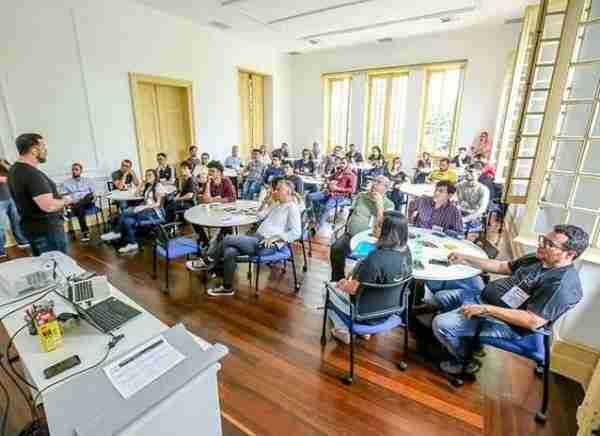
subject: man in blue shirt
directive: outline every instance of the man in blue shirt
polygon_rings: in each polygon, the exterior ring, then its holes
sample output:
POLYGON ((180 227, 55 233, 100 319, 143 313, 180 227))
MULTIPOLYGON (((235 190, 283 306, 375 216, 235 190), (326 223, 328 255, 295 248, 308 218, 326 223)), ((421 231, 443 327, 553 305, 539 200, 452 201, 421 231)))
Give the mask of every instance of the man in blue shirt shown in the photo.
POLYGON ((224 164, 225 168, 230 168, 236 170, 234 171, 239 171, 241 168, 242 164, 241 159, 239 155, 239 148, 236 144, 232 148, 232 154, 226 158, 224 164))
POLYGON ((581 255, 589 245, 589 236, 583 229, 572 225, 558 225, 546 236, 540 235, 536 253, 528 255, 511 262, 478 258, 454 252, 449 257, 450 263, 469 265, 494 274, 501 274, 507 277, 492 281, 482 289, 456 289, 458 283, 448 286, 445 290, 437 292, 434 297, 443 312, 434 318, 432 327, 435 335, 454 358, 441 363, 441 369, 448 373, 476 372, 478 365, 472 358, 472 339, 480 330, 480 337, 490 337, 516 340, 526 334, 551 325, 566 312, 576 305, 582 298, 581 282, 573 261, 581 255))
POLYGON ((265 171, 263 179, 263 183, 266 185, 270 185, 271 181, 276 177, 280 177, 284 176, 284 172, 281 166, 281 159, 277 154, 272 156, 271 164, 265 171))
POLYGON ((90 240, 89 235, 89 229, 86 220, 86 213, 90 208, 94 206, 94 192, 95 190, 93 182, 89 179, 82 176, 83 167, 81 163, 76 162, 72 164, 72 178, 66 180, 63 184, 62 188, 64 193, 68 194, 72 201, 69 207, 71 211, 72 215, 76 216, 78 220, 82 234, 81 238, 81 242, 87 242, 90 240))

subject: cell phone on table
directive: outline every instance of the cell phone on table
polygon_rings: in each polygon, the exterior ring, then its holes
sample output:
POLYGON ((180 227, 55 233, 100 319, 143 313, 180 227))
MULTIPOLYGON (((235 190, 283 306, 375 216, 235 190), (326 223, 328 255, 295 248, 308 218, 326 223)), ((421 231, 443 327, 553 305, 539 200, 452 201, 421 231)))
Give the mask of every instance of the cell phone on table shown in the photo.
POLYGON ((429 263, 433 265, 438 265, 448 267, 450 266, 450 262, 448 260, 436 259, 431 259, 430 258, 429 263))
POLYGON ((45 369, 43 370, 46 379, 49 379, 80 364, 81 361, 78 355, 74 355, 45 369))

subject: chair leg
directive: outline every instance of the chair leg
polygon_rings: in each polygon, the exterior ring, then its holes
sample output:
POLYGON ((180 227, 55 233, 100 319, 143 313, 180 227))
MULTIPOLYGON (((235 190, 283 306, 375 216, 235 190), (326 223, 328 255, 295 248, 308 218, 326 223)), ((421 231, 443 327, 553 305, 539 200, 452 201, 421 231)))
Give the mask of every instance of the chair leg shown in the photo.
POLYGON ((169 293, 169 270, 170 264, 169 257, 167 256, 165 264, 166 265, 165 274, 166 289, 165 290, 166 293, 169 293))
POLYGON ((312 241, 310 237, 310 234, 308 239, 309 247, 309 257, 312 258, 312 241))
POLYGON ((550 366, 550 335, 544 336, 545 360, 544 364, 543 385, 543 395, 541 409, 536 414, 535 419, 537 423, 543 424, 547 421, 547 411, 549 399, 549 388, 550 366))
POLYGON ((154 246, 153 255, 153 272, 152 276, 153 280, 156 280, 157 278, 157 259, 156 246, 154 246))
MULTIPOLYGON (((348 374, 343 377, 342 380, 344 384, 349 385, 353 384, 354 368, 354 358, 355 336, 352 327, 350 328, 350 342, 349 365, 349 370, 348 374)), ((351 325, 352 326, 352 322, 351 325)))
POLYGON ((322 330, 321 341, 321 345, 325 347, 327 339, 326 336, 326 329, 328 310, 329 295, 329 291, 327 288, 326 292, 325 305, 324 304, 323 317, 322 330))
POLYGON ((306 273, 308 269, 307 258, 304 240, 301 240, 301 244, 303 256, 303 262, 304 260, 303 268, 303 272, 306 273))
POLYGON ((256 261, 255 267, 256 271, 255 272, 256 277, 255 278, 255 297, 258 298, 259 294, 259 285, 260 265, 260 261, 258 261, 257 263, 256 261))
POLYGON ((397 367, 402 371, 405 371, 408 367, 406 360, 408 359, 408 353, 409 351, 408 346, 409 324, 409 309, 408 307, 409 297, 407 293, 408 292, 405 288, 404 302, 405 314, 404 326, 403 355, 403 359, 397 363, 397 367))
POLYGON ((294 255, 292 248, 290 245, 290 250, 291 256, 290 254, 290 259, 292 266, 293 275, 295 292, 297 293, 302 285, 298 282, 294 255))

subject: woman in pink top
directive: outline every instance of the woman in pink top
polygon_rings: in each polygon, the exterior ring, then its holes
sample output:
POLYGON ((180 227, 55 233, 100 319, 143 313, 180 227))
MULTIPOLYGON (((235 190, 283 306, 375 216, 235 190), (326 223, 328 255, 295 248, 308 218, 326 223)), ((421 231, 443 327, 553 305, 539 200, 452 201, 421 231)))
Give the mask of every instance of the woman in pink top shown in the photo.
POLYGON ((489 136, 489 131, 481 131, 479 135, 475 137, 471 149, 471 153, 473 156, 477 154, 482 154, 487 159, 489 160, 492 149, 492 142, 489 136))

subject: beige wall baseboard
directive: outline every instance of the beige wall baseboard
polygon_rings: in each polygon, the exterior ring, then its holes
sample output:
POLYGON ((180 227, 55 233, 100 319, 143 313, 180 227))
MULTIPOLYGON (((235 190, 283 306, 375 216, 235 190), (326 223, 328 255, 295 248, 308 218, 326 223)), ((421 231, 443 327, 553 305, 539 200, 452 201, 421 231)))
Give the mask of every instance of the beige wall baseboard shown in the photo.
POLYGON ((552 346, 551 367, 552 371, 578 382, 586 391, 600 357, 600 351, 586 346, 561 340, 556 340, 552 346))

